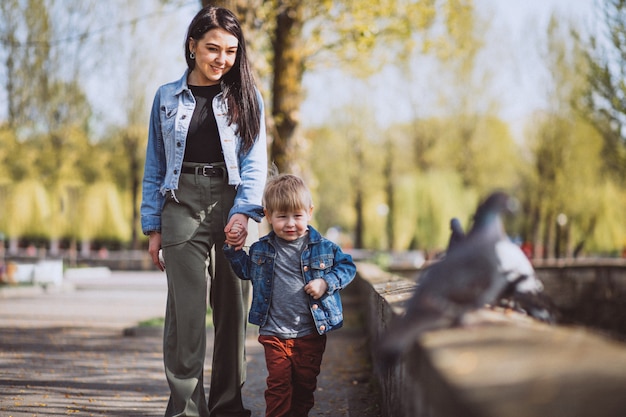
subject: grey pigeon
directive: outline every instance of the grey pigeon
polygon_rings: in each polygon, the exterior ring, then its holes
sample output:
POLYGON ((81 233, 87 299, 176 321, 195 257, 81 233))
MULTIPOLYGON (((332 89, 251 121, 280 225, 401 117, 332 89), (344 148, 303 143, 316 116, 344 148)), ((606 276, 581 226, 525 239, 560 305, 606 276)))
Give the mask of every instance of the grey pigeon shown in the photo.
POLYGON ((407 304, 405 314, 391 322, 378 347, 378 352, 383 363, 387 366, 392 363, 425 331, 458 325, 465 313, 482 307, 487 304, 493 304, 509 286, 518 284, 509 282, 501 270, 496 247, 503 233, 501 215, 511 211, 511 199, 505 192, 494 192, 478 208, 474 217, 474 224, 464 240, 460 241, 443 259, 432 264, 424 270, 418 280, 414 294, 407 304))
MULTIPOLYGON (((516 282, 515 286, 511 284, 501 296, 497 304, 521 311, 536 319, 550 323, 554 323, 554 311, 549 300, 543 293, 543 284, 538 278, 530 261, 518 245, 515 245, 503 229, 500 238, 496 245, 496 251, 500 269, 510 283, 516 282)), ((452 218, 450 222, 451 232, 447 253, 453 250, 466 238, 458 218, 452 218)))

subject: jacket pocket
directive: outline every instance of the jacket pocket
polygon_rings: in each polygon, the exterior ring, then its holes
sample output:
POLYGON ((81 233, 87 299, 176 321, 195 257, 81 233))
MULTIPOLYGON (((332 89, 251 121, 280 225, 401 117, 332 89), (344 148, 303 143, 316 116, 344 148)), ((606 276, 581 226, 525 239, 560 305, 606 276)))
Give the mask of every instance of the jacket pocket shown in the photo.
POLYGON ((171 135, 174 130, 175 126, 176 116, 178 110, 177 106, 168 107, 163 103, 160 108, 160 116, 163 136, 167 136, 171 135))
POLYGON ((267 279, 271 276, 271 271, 267 269, 271 267, 272 259, 265 255, 254 252, 251 257, 252 269, 252 278, 256 281, 267 279))
POLYGON ((334 263, 334 259, 332 255, 328 254, 329 255, 320 255, 312 258, 309 266, 312 274, 312 279, 323 278, 325 272, 331 269, 334 263))

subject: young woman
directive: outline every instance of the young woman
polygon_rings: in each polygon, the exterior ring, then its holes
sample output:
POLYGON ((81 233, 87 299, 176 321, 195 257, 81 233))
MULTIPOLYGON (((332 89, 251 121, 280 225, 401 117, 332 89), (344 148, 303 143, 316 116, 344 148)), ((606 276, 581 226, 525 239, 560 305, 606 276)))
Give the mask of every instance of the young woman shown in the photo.
POLYGON ((204 417, 251 416, 242 404, 241 388, 245 380, 245 330, 249 288, 233 274, 222 250, 226 234, 236 222, 239 235, 230 241, 240 249, 245 242, 249 217, 259 222, 263 215, 261 201, 267 173, 267 158, 263 103, 255 84, 246 52, 246 46, 241 27, 234 14, 227 9, 209 6, 201 10, 190 23, 185 42, 185 55, 188 68, 182 78, 158 88, 152 108, 144 174, 141 213, 143 233, 149 236, 149 252, 155 265, 167 273, 168 289, 163 346, 165 373, 170 389, 170 397, 165 416, 199 416, 204 417), (207 282, 209 278, 215 337, 208 405, 205 399, 203 376, 206 340, 207 282), (162 248, 162 262, 158 257, 162 248))

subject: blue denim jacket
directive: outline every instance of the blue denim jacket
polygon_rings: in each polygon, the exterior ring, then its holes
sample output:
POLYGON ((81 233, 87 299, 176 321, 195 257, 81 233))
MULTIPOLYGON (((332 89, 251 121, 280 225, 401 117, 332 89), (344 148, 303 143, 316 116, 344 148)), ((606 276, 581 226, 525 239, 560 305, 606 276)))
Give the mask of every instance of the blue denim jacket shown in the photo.
MULTIPOLYGON (((167 190, 177 191, 185 149, 187 134, 196 102, 187 84, 187 70, 181 79, 161 86, 157 91, 154 99, 150 117, 149 132, 144 171, 141 211, 142 232, 161 231, 161 214, 167 190)), ((252 148, 245 154, 240 154, 241 140, 236 134, 236 125, 228 125, 227 105, 221 92, 214 99, 212 104, 218 128, 228 176, 228 183, 236 187, 237 191, 234 204, 229 214, 242 213, 260 222, 262 216, 261 200, 267 173, 267 150, 263 104, 262 97, 258 94, 261 111, 260 134, 252 148)))
MULTIPOLYGON (((343 310, 339 290, 343 289, 354 279, 356 272, 356 267, 350 255, 343 253, 339 246, 329 240, 322 237, 313 227, 309 226, 309 243, 302 253, 301 262, 301 270, 306 283, 318 278, 323 278, 328 284, 327 292, 318 301, 309 296, 309 307, 319 334, 323 334, 335 329, 340 328, 343 324, 343 310)), ((253 287, 253 298, 249 316, 249 322, 256 325, 263 326, 267 321, 273 287, 275 250, 273 243, 275 236, 275 232, 271 232, 250 246, 249 255, 243 250, 236 251, 226 244, 223 251, 239 278, 252 281, 253 287)))

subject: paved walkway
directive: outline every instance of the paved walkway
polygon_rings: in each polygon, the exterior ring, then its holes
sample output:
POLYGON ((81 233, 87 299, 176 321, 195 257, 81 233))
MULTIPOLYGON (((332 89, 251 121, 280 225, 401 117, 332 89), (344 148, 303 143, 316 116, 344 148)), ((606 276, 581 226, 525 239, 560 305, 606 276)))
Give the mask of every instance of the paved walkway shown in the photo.
MULTIPOLYGON (((0 298, 0 417, 85 416, 162 416, 168 399, 168 388, 163 375, 160 331, 136 329, 136 324, 142 320, 163 316, 166 296, 165 276, 159 272, 115 272, 109 277, 73 277, 64 288, 40 294, 24 294, 0 298)), ((369 383, 369 364, 366 354, 366 342, 360 322, 357 297, 349 288, 343 294, 346 319, 346 327, 329 335, 328 346, 318 383, 315 407, 309 416, 356 417, 379 417, 376 397, 369 383)), ((264 417, 265 367, 262 348, 256 340, 256 326, 250 326, 247 343, 248 365, 248 379, 244 388, 244 401, 254 417, 264 417)), ((208 380, 211 360, 209 347, 206 359, 208 380)), ((213 334, 208 331, 210 347, 213 334)))

